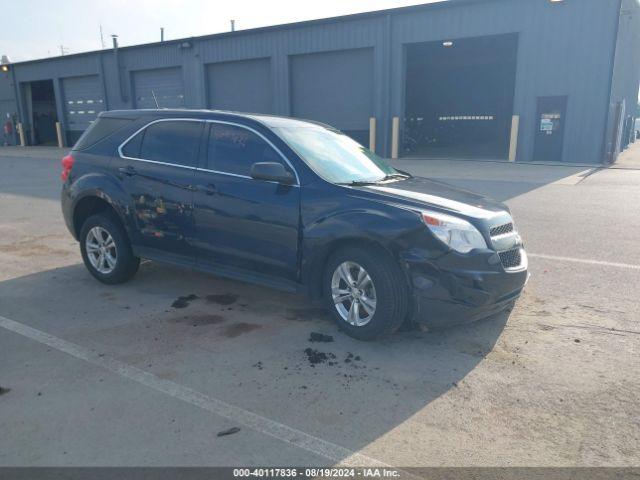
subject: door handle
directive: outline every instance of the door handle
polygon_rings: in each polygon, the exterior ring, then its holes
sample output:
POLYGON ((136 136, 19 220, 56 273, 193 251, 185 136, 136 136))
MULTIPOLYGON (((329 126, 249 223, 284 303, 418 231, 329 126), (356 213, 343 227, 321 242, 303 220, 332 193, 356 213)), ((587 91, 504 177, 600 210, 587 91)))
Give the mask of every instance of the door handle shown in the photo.
POLYGON ((137 174, 137 173, 134 167, 130 166, 126 166, 124 167, 119 167, 118 170, 121 174, 123 174, 127 176, 133 176, 137 174))
POLYGON ((196 190, 210 196, 215 194, 217 190, 214 184, 208 183, 210 184, 204 185, 198 185, 196 186, 196 190))

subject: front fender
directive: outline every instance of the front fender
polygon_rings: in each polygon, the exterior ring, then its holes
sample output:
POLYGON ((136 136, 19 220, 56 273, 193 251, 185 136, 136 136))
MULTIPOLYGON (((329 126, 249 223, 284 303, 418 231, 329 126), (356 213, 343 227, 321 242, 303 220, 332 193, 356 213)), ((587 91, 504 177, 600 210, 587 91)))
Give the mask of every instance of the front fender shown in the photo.
POLYGON ((319 217, 303 227, 302 255, 301 264, 301 282, 308 287, 313 297, 317 292, 327 259, 336 249, 345 244, 360 245, 365 249, 367 244, 373 244, 383 248, 395 259, 399 261, 400 253, 412 243, 412 238, 424 230, 417 220, 415 214, 406 210, 390 207, 376 208, 363 206, 349 210, 333 213, 319 217))
POLYGON ((408 222, 397 212, 386 211, 369 208, 355 208, 350 210, 333 213, 316 219, 304 227, 305 247, 314 248, 326 243, 330 243, 338 239, 353 237, 366 239, 384 244, 388 243, 411 227, 412 222, 408 222))

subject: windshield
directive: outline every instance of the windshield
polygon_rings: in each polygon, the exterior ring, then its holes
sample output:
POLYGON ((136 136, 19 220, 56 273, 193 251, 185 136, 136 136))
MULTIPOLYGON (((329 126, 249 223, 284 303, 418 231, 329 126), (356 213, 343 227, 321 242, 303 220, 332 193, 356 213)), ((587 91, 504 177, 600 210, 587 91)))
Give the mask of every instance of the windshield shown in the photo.
POLYGON ((273 129, 315 172, 327 181, 340 184, 374 183, 390 179, 396 176, 401 177, 407 176, 386 163, 383 159, 361 145, 343 133, 314 125, 294 126, 277 127, 273 129))

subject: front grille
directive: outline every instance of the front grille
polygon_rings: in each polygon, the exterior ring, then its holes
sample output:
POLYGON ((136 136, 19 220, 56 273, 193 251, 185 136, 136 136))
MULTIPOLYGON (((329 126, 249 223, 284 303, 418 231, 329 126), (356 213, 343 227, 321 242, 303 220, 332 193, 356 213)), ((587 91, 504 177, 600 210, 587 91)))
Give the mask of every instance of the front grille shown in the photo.
POLYGON ((498 226, 494 227, 490 229, 490 235, 491 237, 495 237, 503 235, 510 233, 514 231, 514 227, 513 223, 508 223, 498 226))
POLYGON ((521 265, 522 261, 520 248, 515 249, 501 252, 499 252, 500 259, 502 264, 505 269, 511 269, 519 267, 521 265))

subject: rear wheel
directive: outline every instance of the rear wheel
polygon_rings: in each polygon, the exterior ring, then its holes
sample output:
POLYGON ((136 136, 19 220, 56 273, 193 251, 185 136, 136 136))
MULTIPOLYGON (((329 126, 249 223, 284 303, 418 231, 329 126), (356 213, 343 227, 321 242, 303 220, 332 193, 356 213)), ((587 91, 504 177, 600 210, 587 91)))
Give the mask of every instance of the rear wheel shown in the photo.
POLYGON ((122 283, 130 279, 138 270, 140 259, 133 255, 130 243, 123 228, 118 221, 108 214, 99 214, 89 217, 83 224, 79 237, 82 257, 86 267, 93 276, 100 281, 107 284, 115 284, 122 283))
POLYGON ((383 335, 394 333, 402 323, 406 315, 407 307, 407 290, 403 275, 398 266, 388 253, 378 248, 367 250, 352 248, 345 248, 332 256, 327 264, 324 277, 324 296, 327 306, 339 328, 351 336, 361 340, 370 340, 383 335))

